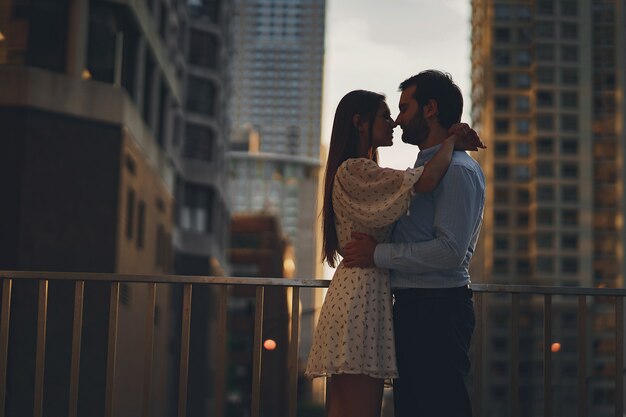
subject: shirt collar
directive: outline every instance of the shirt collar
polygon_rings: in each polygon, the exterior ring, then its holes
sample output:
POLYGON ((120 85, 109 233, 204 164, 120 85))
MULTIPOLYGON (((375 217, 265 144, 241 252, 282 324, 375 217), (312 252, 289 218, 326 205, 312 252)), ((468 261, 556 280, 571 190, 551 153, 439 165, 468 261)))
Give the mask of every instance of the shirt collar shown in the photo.
POLYGON ((418 153, 417 159, 415 165, 415 167, 422 166, 426 162, 432 158, 437 151, 441 148, 442 144, 441 144, 422 150, 418 153))

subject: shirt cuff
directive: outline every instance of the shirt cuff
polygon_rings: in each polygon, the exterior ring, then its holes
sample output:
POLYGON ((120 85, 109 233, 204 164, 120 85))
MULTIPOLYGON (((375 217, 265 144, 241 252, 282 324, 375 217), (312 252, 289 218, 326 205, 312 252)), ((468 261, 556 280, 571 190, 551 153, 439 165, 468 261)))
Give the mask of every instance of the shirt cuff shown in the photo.
POLYGON ((390 262, 391 256, 391 244, 387 243, 381 243, 376 246, 374 253, 374 262, 376 267, 380 268, 389 269, 390 262))

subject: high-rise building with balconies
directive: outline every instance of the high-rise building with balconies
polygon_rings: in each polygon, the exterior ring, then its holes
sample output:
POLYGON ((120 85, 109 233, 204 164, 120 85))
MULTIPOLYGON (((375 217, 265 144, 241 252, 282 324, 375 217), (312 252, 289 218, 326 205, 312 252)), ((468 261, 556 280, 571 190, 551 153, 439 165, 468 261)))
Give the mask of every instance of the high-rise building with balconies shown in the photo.
MULTIPOLYGON (((233 213, 249 213, 263 212, 275 214, 295 251, 295 277, 305 279, 321 278, 320 247, 318 236, 319 207, 317 203, 320 169, 320 137, 326 0, 235 0, 232 29, 233 53, 231 65, 232 87, 232 100, 230 104, 230 193, 233 213)), ((313 335, 315 311, 320 302, 320 295, 305 290, 301 295, 303 314, 301 329, 300 355, 302 360, 306 359, 313 335)))
MULTIPOLYGON (((534 285, 623 287, 626 260, 623 255, 626 239, 624 224, 626 171, 624 164, 626 141, 624 96, 626 77, 626 12, 624 2, 609 0, 472 0, 472 121, 490 147, 478 156, 487 176, 488 190, 480 253, 475 262, 477 282, 534 285)), ((542 306, 531 299, 522 299, 520 327, 520 364, 509 364, 510 303, 506 300, 493 300, 488 305, 486 342, 490 350, 486 363, 484 392, 488 399, 488 415, 502 415, 508 411, 509 393, 506 386, 513 366, 519 366, 521 415, 531 415, 541 407, 542 306)), ((555 415, 574 415, 576 408, 576 383, 579 375, 588 375, 590 415, 604 416, 613 402, 612 379, 616 371, 611 362, 612 350, 603 335, 611 325, 612 305, 595 299, 592 309, 594 320, 589 321, 592 336, 588 348, 590 369, 578 369, 576 350, 576 300, 555 300, 553 339, 562 347, 554 353, 555 415)))

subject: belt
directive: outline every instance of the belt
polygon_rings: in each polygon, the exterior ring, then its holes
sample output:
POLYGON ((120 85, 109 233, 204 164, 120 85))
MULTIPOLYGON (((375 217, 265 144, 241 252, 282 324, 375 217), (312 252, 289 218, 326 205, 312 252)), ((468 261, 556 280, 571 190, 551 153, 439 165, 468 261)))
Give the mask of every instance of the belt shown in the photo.
POLYGON ((393 291, 394 300, 399 300, 415 298, 440 298, 464 296, 472 296, 472 291, 468 284, 462 287, 444 288, 411 288, 397 289, 393 291))

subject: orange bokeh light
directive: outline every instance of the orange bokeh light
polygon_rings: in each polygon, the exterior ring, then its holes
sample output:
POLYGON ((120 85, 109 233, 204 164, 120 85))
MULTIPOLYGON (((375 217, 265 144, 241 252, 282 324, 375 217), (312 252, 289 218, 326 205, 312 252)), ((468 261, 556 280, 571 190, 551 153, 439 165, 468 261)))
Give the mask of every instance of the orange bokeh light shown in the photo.
POLYGON ((561 344, 557 342, 556 342, 551 345, 551 351, 554 353, 559 352, 561 348, 561 344))
POLYGON ((276 349, 277 345, 277 344, 274 340, 270 339, 268 339, 264 341, 263 345, 265 349, 270 351, 276 349))

